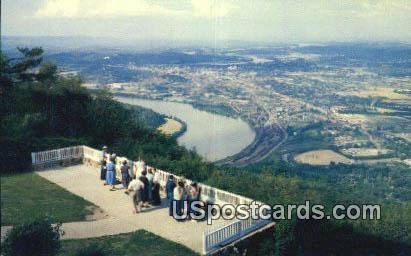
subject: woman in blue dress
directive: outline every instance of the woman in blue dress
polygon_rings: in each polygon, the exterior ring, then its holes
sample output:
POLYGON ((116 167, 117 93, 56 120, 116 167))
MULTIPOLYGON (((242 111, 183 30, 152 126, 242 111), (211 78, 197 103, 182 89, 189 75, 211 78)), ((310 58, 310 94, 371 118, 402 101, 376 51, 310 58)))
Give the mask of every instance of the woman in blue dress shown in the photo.
POLYGON ((113 191, 115 190, 116 177, 115 168, 114 160, 112 157, 109 162, 106 166, 106 184, 110 185, 112 186, 110 190, 113 191))

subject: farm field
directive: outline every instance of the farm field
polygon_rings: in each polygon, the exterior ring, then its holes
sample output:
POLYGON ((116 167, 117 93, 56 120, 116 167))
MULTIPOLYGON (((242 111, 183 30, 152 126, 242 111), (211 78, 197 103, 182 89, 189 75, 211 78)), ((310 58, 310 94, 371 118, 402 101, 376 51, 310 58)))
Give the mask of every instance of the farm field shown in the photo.
POLYGON ((387 149, 367 148, 349 148, 345 149, 342 149, 341 152, 352 157, 371 157, 385 155, 386 155, 393 151, 387 149))
POLYGON ((410 96, 406 94, 396 92, 394 89, 386 87, 374 86, 368 86, 370 87, 359 89, 358 90, 352 89, 353 90, 343 92, 342 94, 347 95, 363 97, 380 97, 387 98, 391 100, 411 100, 411 96, 410 96))
POLYGON ((296 155, 294 158, 297 162, 306 164, 315 165, 328 165, 332 162, 337 163, 342 163, 349 164, 353 162, 348 158, 342 155, 331 150, 313 150, 315 151, 310 151, 296 155))

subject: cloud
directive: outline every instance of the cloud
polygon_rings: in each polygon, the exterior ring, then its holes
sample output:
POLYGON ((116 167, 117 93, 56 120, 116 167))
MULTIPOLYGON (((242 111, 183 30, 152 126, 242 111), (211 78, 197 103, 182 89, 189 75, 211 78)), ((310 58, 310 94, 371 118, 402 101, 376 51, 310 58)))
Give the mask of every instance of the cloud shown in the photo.
POLYGON ((361 18, 371 18, 388 17, 392 15, 408 15, 411 10, 411 2, 408 0, 363 0, 359 1, 344 1, 337 4, 330 2, 326 3, 322 8, 321 12, 325 14, 339 16, 349 16, 361 18))
POLYGON ((192 0, 190 5, 189 5, 184 9, 175 9, 166 7, 166 2, 162 2, 163 4, 146 0, 89 0, 85 1, 77 0, 46 0, 42 6, 35 12, 35 17, 66 17, 71 18, 80 17, 84 18, 101 17, 126 16, 126 17, 139 16, 178 16, 182 17, 187 16, 211 18, 216 17, 223 17, 229 14, 235 7, 232 3, 212 0, 192 0))
POLYGON ((385 16, 390 15, 393 13, 410 12, 411 10, 411 4, 408 0, 402 1, 404 0, 394 0, 388 1, 390 0, 371 1, 367 0, 369 1, 361 1, 362 7, 360 11, 361 11, 362 16, 385 16))
POLYGON ((197 17, 222 17, 227 16, 232 13, 236 8, 236 6, 230 1, 206 0, 192 0, 191 2, 193 15, 197 17))
POLYGON ((40 17, 72 17, 76 16, 79 12, 79 5, 80 1, 78 0, 73 0, 69 1, 63 0, 54 0, 50 1, 47 1, 35 14, 35 16, 40 17))
POLYGON ((166 15, 166 16, 182 14, 182 11, 174 10, 165 8, 160 5, 141 0, 89 0, 85 1, 77 0, 48 0, 34 15, 38 17, 96 17, 100 16, 104 17, 119 16, 139 16, 162 15, 166 15))

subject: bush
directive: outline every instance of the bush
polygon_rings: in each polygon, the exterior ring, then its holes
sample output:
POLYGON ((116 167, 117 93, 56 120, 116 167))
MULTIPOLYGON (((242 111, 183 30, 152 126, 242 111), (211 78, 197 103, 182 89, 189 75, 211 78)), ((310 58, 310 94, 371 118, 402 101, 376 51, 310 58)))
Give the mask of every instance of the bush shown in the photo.
POLYGON ((82 248, 81 248, 76 252, 75 256, 105 256, 110 255, 108 251, 108 250, 97 244, 90 244, 89 246, 82 248))
POLYGON ((52 225, 48 219, 39 219, 31 222, 16 226, 8 233, 1 245, 2 251, 2 255, 7 256, 46 256, 56 255, 60 247, 60 225, 52 225))
POLYGON ((16 140, 12 138, 5 138, 0 137, 0 172, 3 173, 15 171, 20 171, 28 169, 31 162, 30 149, 28 143, 24 143, 23 141, 16 140))

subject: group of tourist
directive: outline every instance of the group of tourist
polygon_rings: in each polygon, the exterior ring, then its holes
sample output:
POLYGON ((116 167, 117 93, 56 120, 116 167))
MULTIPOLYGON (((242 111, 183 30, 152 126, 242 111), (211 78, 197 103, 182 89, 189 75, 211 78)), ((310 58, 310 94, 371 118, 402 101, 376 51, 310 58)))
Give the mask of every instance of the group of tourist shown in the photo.
MULTIPOLYGON (((135 164, 134 172, 132 171, 126 159, 122 162, 120 167, 122 188, 126 189, 125 193, 130 194, 132 199, 135 213, 141 212, 142 208, 152 205, 157 206, 161 204, 160 192, 159 175, 155 168, 148 168, 143 160, 139 159, 135 164)), ((172 174, 168 178, 165 189, 169 210, 169 215, 173 217, 173 212, 181 217, 185 212, 189 217, 192 210, 191 202, 199 200, 200 196, 200 189, 197 183, 187 184, 181 180, 177 181, 172 174)), ((104 185, 107 185, 111 186, 110 191, 116 190, 115 186, 117 182, 116 177, 116 153, 108 153, 107 147, 105 145, 102 150, 101 163, 101 172, 100 176, 101 180, 104 180, 104 185)))
POLYGON ((168 202, 169 210, 169 216, 175 217, 174 214, 181 216, 186 213, 188 218, 190 218, 190 213, 193 212, 191 203, 200 199, 200 188, 197 183, 194 182, 190 184, 186 184, 184 181, 180 180, 181 181, 176 181, 173 175, 170 175, 167 181, 165 191, 166 189, 166 194, 168 202))
MULTIPOLYGON (((137 213, 141 211, 143 207, 150 207, 150 205, 157 206, 161 204, 160 192, 159 175, 155 168, 148 168, 143 160, 139 159, 135 164, 133 172, 126 159, 122 162, 120 167, 122 188, 127 190, 124 192, 131 195, 134 207, 134 212, 137 213)), ((110 185, 111 187, 110 191, 116 190, 115 186, 117 182, 116 177, 116 170, 115 166, 116 162, 116 153, 109 154, 105 145, 102 150, 101 165, 101 171, 100 176, 101 180, 104 180, 104 185, 110 185)))
POLYGON ((160 191, 160 187, 158 175, 156 169, 152 168, 148 168, 148 170, 143 170, 140 176, 136 176, 129 184, 125 192, 127 194, 131 194, 135 213, 139 213, 143 207, 150 207, 150 205, 157 206, 161 204, 160 191))

